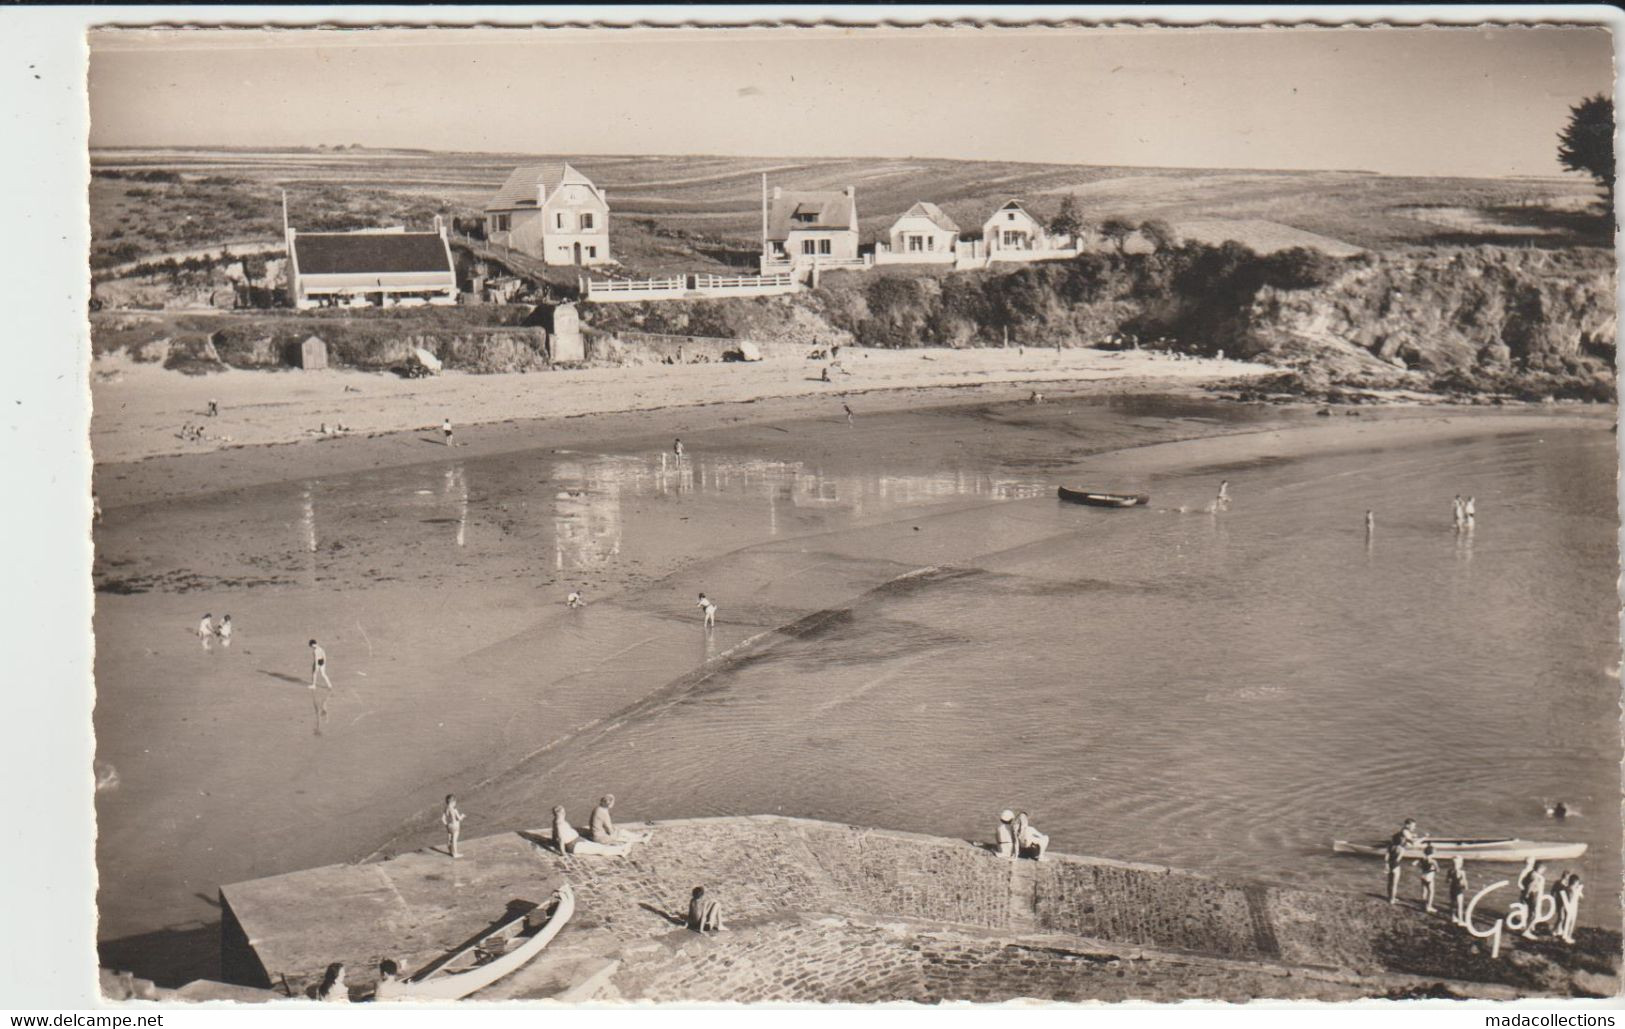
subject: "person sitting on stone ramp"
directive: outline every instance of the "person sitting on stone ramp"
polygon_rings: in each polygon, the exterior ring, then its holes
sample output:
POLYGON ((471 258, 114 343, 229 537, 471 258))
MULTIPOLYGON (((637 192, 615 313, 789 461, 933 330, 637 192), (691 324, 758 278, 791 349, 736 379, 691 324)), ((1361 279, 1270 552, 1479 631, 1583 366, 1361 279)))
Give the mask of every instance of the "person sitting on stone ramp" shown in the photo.
POLYGON ((1042 862, 1049 843, 1049 837, 1031 825, 1028 814, 1024 811, 1017 815, 1013 826, 1018 856, 1025 857, 1030 856, 1042 862))
POLYGON ((727 927, 722 923, 721 907, 720 903, 706 894, 705 886, 701 885, 693 888, 687 918, 688 927, 693 931, 703 933, 709 931, 723 931, 727 927))
POLYGON ((1016 856, 1015 834, 1012 824, 1015 816, 1013 811, 1006 809, 1000 813, 999 822, 996 832, 997 854, 1001 857, 1013 860, 1016 856))
POLYGON ((605 844, 633 844, 643 842, 648 838, 648 834, 617 829, 613 822, 610 810, 615 804, 614 794, 605 794, 591 815, 589 827, 589 835, 593 841, 605 844))
POLYGON ((623 856, 630 852, 631 843, 607 844, 583 838, 569 823, 563 806, 554 806, 553 811, 553 833, 555 846, 561 854, 581 856, 586 855, 623 856))

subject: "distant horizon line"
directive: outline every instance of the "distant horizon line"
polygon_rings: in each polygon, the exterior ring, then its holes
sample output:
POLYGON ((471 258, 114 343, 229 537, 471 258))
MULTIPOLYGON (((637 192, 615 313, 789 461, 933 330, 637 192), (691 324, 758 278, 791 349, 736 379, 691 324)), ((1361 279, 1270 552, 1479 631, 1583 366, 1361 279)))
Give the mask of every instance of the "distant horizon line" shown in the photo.
POLYGON ((366 151, 430 155, 568 159, 703 158, 734 160, 785 160, 810 162, 882 161, 886 162, 929 161, 959 163, 1016 164, 1058 168, 1204 171, 1289 174, 1326 173, 1406 178, 1451 179, 1547 179, 1565 181, 1569 178, 1560 172, 1547 174, 1521 172, 1487 173, 1434 173, 1386 172, 1368 169, 1319 167, 1261 167, 1206 165, 1149 165, 955 157, 850 155, 842 156, 811 156, 783 154, 558 152, 545 155, 515 151, 490 151, 354 144, 264 145, 232 144, 104 144, 87 146, 87 152, 122 150, 143 151, 215 151, 257 153, 320 153, 366 151))

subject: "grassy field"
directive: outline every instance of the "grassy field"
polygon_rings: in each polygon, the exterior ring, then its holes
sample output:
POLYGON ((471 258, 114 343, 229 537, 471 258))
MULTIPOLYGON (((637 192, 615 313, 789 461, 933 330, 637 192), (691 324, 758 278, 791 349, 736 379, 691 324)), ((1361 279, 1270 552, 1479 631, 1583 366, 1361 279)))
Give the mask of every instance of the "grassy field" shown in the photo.
MULTIPOLYGON (((1392 177, 1357 171, 1317 172, 1126 168, 897 158, 799 159, 795 158, 571 156, 569 161, 608 191, 613 220, 612 248, 633 274, 718 270, 752 264, 759 230, 761 175, 786 188, 827 189, 856 186, 864 243, 883 237, 891 222, 918 199, 935 201, 971 236, 999 203, 1016 196, 1046 219, 1070 193, 1086 220, 1163 218, 1198 239, 1238 238, 1262 250, 1323 239, 1325 247, 1388 249, 1410 245, 1530 244, 1540 246, 1609 245, 1606 230, 1586 210, 1597 192, 1586 179, 1477 179, 1392 177)), ((299 229, 344 229, 392 223, 426 228, 435 213, 471 219, 516 163, 565 159, 531 155, 369 150, 104 149, 91 151, 92 264, 98 266, 210 244, 279 237, 282 188, 288 191, 291 221, 299 229)))

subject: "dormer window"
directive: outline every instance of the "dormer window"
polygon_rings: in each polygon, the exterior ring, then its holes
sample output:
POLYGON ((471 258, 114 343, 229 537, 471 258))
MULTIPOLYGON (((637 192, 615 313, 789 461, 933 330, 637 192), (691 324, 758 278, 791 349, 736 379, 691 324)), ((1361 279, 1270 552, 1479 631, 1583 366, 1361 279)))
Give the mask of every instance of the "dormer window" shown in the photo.
POLYGON ((803 205, 798 207, 792 212, 791 221, 802 224, 811 224, 817 221, 819 212, 818 208, 803 205))

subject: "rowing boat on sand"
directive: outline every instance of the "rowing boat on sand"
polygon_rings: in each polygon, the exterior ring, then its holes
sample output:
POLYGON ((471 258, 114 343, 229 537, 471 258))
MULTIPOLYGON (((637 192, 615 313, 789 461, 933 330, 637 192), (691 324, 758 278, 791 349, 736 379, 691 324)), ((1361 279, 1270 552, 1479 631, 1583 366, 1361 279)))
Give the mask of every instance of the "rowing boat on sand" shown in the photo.
POLYGON ((380 983, 376 1000, 453 1000, 463 998, 514 972, 537 956, 554 938, 573 914, 575 901, 572 887, 565 882, 554 895, 549 912, 540 907, 518 913, 479 938, 440 958, 400 981, 380 983))

